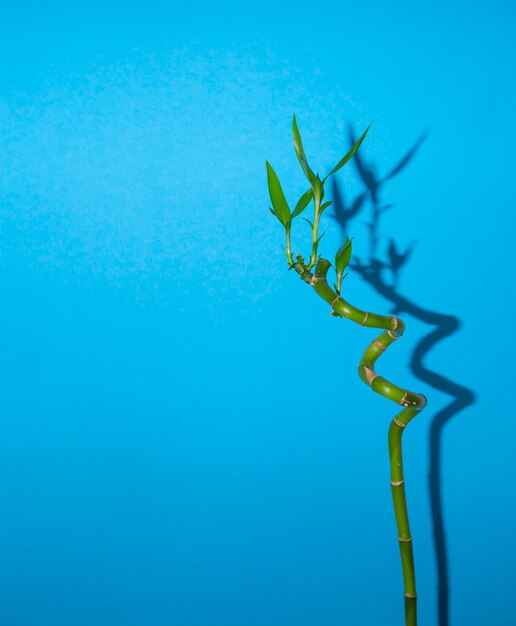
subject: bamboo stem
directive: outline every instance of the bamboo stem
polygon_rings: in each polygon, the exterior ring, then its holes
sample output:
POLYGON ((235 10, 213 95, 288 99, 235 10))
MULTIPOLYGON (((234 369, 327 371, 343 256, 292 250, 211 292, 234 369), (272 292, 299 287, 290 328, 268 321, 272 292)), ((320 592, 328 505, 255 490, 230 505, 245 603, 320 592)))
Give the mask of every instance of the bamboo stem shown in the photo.
POLYGON ((417 598, 412 540, 409 523, 405 491, 402 457, 402 435, 406 426, 426 405, 426 399, 424 395, 412 392, 397 386, 375 372, 374 367, 376 361, 392 343, 402 336, 405 326, 400 318, 384 316, 360 310, 347 302, 328 285, 326 277, 330 264, 326 259, 319 259, 313 275, 301 260, 292 265, 303 280, 312 286, 318 295, 332 306, 331 314, 338 317, 343 317, 363 326, 385 329, 368 347, 364 353, 358 367, 359 376, 372 390, 404 407, 391 423, 388 433, 388 437, 391 477, 391 488, 398 535, 404 585, 405 621, 406 626, 417 626, 417 598))

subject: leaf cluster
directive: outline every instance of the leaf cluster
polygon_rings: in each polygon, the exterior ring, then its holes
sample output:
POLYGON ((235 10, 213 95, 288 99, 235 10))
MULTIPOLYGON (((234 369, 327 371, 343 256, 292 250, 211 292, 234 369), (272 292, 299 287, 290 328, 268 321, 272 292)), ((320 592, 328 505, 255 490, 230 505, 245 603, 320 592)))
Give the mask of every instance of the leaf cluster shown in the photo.
POLYGON ((364 140, 370 128, 371 123, 352 147, 326 176, 322 179, 313 171, 308 162, 297 123, 296 117, 294 114, 292 127, 293 143, 297 158, 306 177, 310 184, 310 188, 300 197, 293 211, 291 211, 282 188, 279 178, 270 163, 266 161, 268 188, 273 207, 269 209, 285 227, 304 211, 313 199, 319 207, 319 215, 332 204, 332 200, 321 204, 324 197, 324 185, 328 178, 342 168, 354 155, 364 140))
MULTIPOLYGON (((266 161, 268 189, 272 205, 269 210, 280 222, 284 226, 287 237, 287 255, 292 265, 292 258, 290 252, 290 231, 292 221, 304 212, 312 200, 314 204, 314 217, 313 221, 306 219, 312 230, 313 246, 310 267, 315 263, 318 245, 322 236, 318 236, 318 227, 320 218, 324 211, 332 204, 332 200, 324 202, 324 186, 329 177, 336 173, 350 161, 360 147, 366 137, 371 125, 369 125, 360 137, 322 180, 318 173, 314 172, 308 161, 295 115, 293 116, 292 133, 294 149, 301 168, 310 185, 309 189, 303 193, 297 202, 292 212, 290 208, 277 175, 270 163, 266 161)), ((336 254, 335 262, 337 281, 335 286, 339 294, 345 268, 349 265, 352 252, 351 240, 346 236, 346 241, 336 254)))

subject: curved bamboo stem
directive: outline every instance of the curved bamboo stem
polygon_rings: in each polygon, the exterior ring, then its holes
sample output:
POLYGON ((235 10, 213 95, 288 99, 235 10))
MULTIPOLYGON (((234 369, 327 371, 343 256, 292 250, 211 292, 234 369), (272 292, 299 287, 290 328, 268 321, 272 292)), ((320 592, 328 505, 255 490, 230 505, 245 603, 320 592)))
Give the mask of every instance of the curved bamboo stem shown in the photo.
POLYGON ((332 306, 331 314, 338 317, 343 317, 363 326, 381 329, 385 329, 368 347, 364 353, 358 367, 359 376, 372 390, 404 407, 394 418, 389 428, 388 437, 391 477, 390 481, 397 528, 404 583, 405 626, 417 626, 417 598, 412 541, 407 510, 402 459, 402 435, 407 424, 427 405, 425 396, 397 386, 375 372, 374 367, 376 361, 390 345, 403 335, 405 326, 400 318, 378 315, 361 310, 348 303, 329 286, 326 277, 330 264, 326 259, 319 259, 313 275, 304 264, 298 261, 293 266, 303 280, 312 286, 318 295, 332 306))

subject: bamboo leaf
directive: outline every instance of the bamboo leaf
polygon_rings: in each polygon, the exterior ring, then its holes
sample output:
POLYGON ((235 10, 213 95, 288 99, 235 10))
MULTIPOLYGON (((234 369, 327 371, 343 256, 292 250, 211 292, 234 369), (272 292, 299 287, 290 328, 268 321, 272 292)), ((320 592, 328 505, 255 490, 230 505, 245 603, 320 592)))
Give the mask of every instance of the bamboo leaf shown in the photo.
POLYGON ((350 261, 352 253, 352 243, 348 236, 346 236, 346 239, 343 245, 337 252, 335 258, 335 265, 337 282, 336 284, 338 288, 337 291, 339 294, 344 271, 348 265, 350 261))
POLYGON ((315 204, 320 204, 324 196, 324 188, 323 183, 317 174, 314 178, 312 182, 312 187, 315 204))
POLYGON ((334 288, 339 295, 340 293, 342 280, 343 280, 347 277, 348 273, 346 273, 342 276, 340 284, 338 286, 335 282, 334 287, 334 288))
POLYGON ((335 266, 337 274, 342 275, 345 269, 349 263, 351 258, 352 252, 352 242, 347 235, 345 242, 337 252, 335 258, 335 266))
POLYGON ((314 226, 314 225, 311 220, 310 220, 306 218, 300 218, 307 222, 310 226, 313 232, 314 226))
POLYGON ((314 190, 310 189, 303 194, 297 203, 295 208, 292 214, 292 220, 304 211, 312 199, 313 197, 313 191, 314 190))
POLYGON ((291 220, 291 215, 289 207, 284 194, 278 177, 271 165, 266 161, 268 187, 270 196, 274 209, 274 214, 285 227, 291 220))
POLYGON ((364 140, 371 126, 372 122, 371 122, 359 139, 355 143, 352 147, 337 164, 329 173, 323 180, 323 182, 327 180, 331 175, 335 173, 345 165, 354 155, 357 151, 364 140))
POLYGON ((299 131, 295 114, 294 113, 293 120, 293 124, 292 128, 294 148, 298 159, 305 175, 311 184, 315 192, 314 183, 316 177, 309 165, 306 156, 303 146, 301 136, 299 131))
POLYGON ((328 201, 321 205, 320 212, 321 215, 327 207, 328 208, 333 202, 334 201, 332 201, 328 201))

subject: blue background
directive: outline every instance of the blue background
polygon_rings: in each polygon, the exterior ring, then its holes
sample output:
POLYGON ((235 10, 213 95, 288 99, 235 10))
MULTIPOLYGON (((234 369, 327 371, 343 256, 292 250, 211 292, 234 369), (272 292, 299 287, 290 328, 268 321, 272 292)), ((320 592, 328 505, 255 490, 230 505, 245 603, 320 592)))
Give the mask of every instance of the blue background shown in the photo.
MULTIPOLYGON (((402 311, 407 335, 378 362, 378 372, 429 397, 429 407, 405 432, 407 490, 415 548, 422 626, 508 626, 515 623, 515 436, 512 353, 514 204, 514 9, 511 2, 289 2, 207 4, 193 0, 187 3, 2 2, 0 37, 0 267, 2 303, 0 307, 0 624, 7 626, 107 625, 112 626, 280 626, 401 625, 402 581, 388 479, 387 426, 397 409, 358 381, 356 364, 374 332, 328 316, 328 307, 286 268, 281 227, 269 213, 264 160, 272 161, 292 202, 306 187, 291 146, 291 115, 296 110, 309 159, 325 173, 349 146, 349 124, 357 132, 376 119, 360 155, 380 180, 425 136, 408 165, 381 185, 379 205, 394 204, 381 218, 377 258, 385 259, 390 236, 401 250, 415 245, 399 276, 397 291, 423 310, 441 315, 434 324, 402 311), (430 375, 413 366, 423 346, 430 375), (448 323, 449 336, 428 336, 448 323)), ((388 315, 394 304, 353 270, 345 282, 345 296, 357 306, 388 315)), ((367 262, 371 196, 366 194, 363 207, 349 226, 357 257, 367 262)), ((364 191, 363 179, 352 162, 337 178, 345 203, 364 191)), ((321 252, 330 257, 344 236, 328 210, 321 252)), ((306 253, 308 229, 302 221, 293 234, 297 247, 306 253)))

